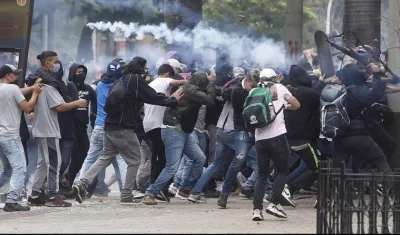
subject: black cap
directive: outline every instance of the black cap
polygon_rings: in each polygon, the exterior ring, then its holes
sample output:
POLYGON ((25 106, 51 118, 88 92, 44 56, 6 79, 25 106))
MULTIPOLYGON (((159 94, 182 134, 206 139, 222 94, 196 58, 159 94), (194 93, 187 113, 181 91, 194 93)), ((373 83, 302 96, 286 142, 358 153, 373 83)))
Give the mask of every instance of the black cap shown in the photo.
POLYGON ((6 64, 0 67, 0 78, 2 78, 6 76, 7 74, 11 74, 12 73, 17 75, 23 71, 22 69, 19 69, 14 66, 9 64, 6 64))

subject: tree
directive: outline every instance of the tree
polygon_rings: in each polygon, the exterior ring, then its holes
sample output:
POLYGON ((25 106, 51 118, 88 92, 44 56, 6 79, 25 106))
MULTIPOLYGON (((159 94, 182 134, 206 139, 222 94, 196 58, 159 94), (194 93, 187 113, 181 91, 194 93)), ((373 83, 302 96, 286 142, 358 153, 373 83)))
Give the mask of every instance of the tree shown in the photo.
MULTIPOLYGON (((232 31, 242 33, 254 37, 266 36, 278 41, 282 40, 284 32, 284 26, 286 6, 286 1, 278 0, 210 0, 203 5, 204 17, 210 26, 226 31, 232 31)), ((316 16, 309 6, 313 2, 310 0, 306 0, 304 8, 304 28, 305 26, 303 43, 309 47, 313 43, 313 34, 315 30, 315 21, 316 16)))
POLYGON ((168 27, 172 29, 177 28, 184 30, 189 28, 190 29, 194 28, 202 19, 202 4, 203 6, 202 0, 164 0, 164 19, 168 26, 168 27))

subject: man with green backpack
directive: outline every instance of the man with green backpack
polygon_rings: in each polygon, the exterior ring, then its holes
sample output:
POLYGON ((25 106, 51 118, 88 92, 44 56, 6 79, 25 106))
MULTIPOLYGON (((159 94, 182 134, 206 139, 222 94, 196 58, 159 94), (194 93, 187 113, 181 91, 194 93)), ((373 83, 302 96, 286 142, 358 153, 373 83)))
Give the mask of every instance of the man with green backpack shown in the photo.
POLYGON ((257 158, 259 167, 257 180, 254 188, 253 211, 253 220, 258 221, 263 220, 262 212, 266 181, 270 173, 270 160, 273 161, 276 171, 276 175, 271 200, 266 210, 266 213, 282 218, 287 218, 286 212, 284 212, 280 203, 282 199, 282 194, 285 184, 285 179, 288 173, 289 146, 286 137, 286 129, 283 112, 284 108, 292 110, 298 109, 301 106, 297 99, 293 97, 286 87, 278 83, 279 77, 273 69, 268 68, 261 71, 257 69, 250 71, 248 78, 250 85, 245 88, 250 91, 244 105, 243 116, 247 129, 251 130, 255 130, 255 135, 257 158))

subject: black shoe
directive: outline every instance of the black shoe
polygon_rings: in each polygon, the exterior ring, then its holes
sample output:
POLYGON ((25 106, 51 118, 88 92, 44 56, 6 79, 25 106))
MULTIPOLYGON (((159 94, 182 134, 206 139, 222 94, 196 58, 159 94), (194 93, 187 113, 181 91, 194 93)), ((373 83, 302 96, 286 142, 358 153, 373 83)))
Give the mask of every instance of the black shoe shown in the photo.
POLYGON ((76 201, 79 201, 77 202, 82 203, 85 197, 86 188, 83 184, 79 182, 80 183, 75 184, 73 187, 75 197, 76 201))
POLYGON ((175 196, 177 197, 184 200, 188 200, 186 199, 188 198, 190 194, 190 190, 185 189, 181 188, 178 191, 177 195, 175 196))
POLYGON ((45 206, 50 207, 70 207, 73 205, 70 203, 65 201, 59 197, 58 196, 52 199, 49 199, 45 204, 45 206))
POLYGON ((28 197, 28 204, 31 206, 44 206, 46 202, 47 198, 45 195, 41 195, 39 196, 34 198, 31 196, 28 197))
POLYGON ((242 189, 240 193, 240 196, 246 197, 246 198, 250 199, 254 197, 254 191, 250 190, 242 189))
POLYGON ((217 205, 223 209, 225 209, 227 204, 228 195, 220 194, 219 199, 218 197, 217 205))
POLYGON ((204 195, 205 198, 219 198, 220 193, 218 192, 214 189, 215 190, 210 190, 205 192, 204 195))
POLYGON ((6 212, 24 211, 29 211, 30 209, 30 207, 28 206, 24 206, 17 203, 6 203, 3 209, 6 212))
POLYGON ((170 202, 170 198, 167 196, 165 192, 162 192, 165 190, 161 190, 159 194, 155 196, 155 199, 162 201, 164 201, 169 203, 170 202))
POLYGON ((141 202, 141 200, 137 200, 132 197, 128 198, 121 199, 121 204, 128 204, 126 205, 131 204, 140 204, 141 202))

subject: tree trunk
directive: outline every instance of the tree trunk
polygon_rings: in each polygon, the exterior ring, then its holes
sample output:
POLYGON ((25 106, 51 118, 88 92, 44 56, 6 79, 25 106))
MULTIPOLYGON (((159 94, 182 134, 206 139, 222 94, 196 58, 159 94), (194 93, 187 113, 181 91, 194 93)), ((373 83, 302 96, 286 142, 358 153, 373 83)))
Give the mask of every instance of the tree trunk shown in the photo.
POLYGON ((193 29, 202 19, 202 0, 165 0, 164 5, 164 19, 167 24, 169 28, 173 29, 178 28, 182 30, 189 29, 193 29))
MULTIPOLYGON (((344 12, 343 27, 343 31, 346 32, 350 30, 356 33, 357 36, 364 44, 380 48, 380 43, 381 27, 380 23, 381 9, 381 0, 346 0, 344 4, 344 12)), ((347 42, 352 46, 356 45, 356 39, 352 35, 348 34, 347 38, 347 42)))

